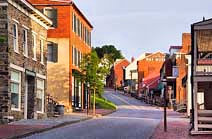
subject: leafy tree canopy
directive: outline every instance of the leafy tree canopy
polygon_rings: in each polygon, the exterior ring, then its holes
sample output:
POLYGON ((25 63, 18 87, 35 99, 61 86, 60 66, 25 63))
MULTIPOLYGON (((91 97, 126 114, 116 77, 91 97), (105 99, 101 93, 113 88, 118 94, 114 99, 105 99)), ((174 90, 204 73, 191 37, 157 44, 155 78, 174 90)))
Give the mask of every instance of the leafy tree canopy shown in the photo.
POLYGON ((114 45, 105 45, 101 47, 97 47, 93 49, 96 51, 99 58, 102 59, 106 54, 111 56, 112 60, 115 61, 116 59, 120 59, 124 58, 120 50, 117 50, 114 45))

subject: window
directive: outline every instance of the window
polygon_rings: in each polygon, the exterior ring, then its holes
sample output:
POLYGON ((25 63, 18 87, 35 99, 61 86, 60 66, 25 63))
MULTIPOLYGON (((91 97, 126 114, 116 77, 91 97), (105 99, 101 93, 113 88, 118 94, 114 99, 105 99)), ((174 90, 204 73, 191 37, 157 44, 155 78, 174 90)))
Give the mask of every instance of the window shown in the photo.
POLYGON ((80 59, 81 61, 80 56, 81 58, 80 52, 79 50, 78 53, 78 66, 80 66, 80 61, 81 63, 80 59))
POLYGON ((57 27, 57 9, 52 8, 48 7, 47 7, 45 8, 44 9, 44 13, 48 18, 52 20, 53 24, 53 27, 57 27))
POLYGON ((73 12, 73 17, 72 21, 73 19, 72 24, 73 32, 77 33, 77 21, 76 16, 73 12))
POLYGON ((83 39, 83 24, 81 24, 81 39, 83 39))
POLYGON ((13 37, 13 45, 14 51, 18 53, 18 28, 17 24, 13 24, 13 35, 12 33, 13 37))
POLYGON ((39 112, 43 113, 44 111, 44 80, 38 79, 37 82, 37 92, 36 96, 37 108, 37 112, 39 112))
POLYGON ((48 56, 47 57, 48 61, 52 62, 56 62, 54 63, 58 62, 58 44, 50 42, 49 42, 47 46, 48 46, 48 56))
POLYGON ((27 58, 28 54, 28 49, 27 40, 27 36, 28 32, 27 34, 27 29, 24 29, 23 32, 23 52, 24 56, 26 56, 27 58))
POLYGON ((74 46, 72 46, 72 63, 74 66, 74 56, 75 58, 74 53, 74 46))
POLYGON ((79 31, 80 25, 80 21, 81 20, 77 19, 77 34, 79 37, 80 33, 80 29, 79 31))
POLYGON ((11 106, 12 110, 20 110, 21 100, 21 74, 20 72, 12 71, 11 72, 11 106))
POLYGON ((89 46, 91 46, 91 32, 89 32, 89 46))
POLYGON ((40 61, 43 65, 44 63, 44 55, 43 51, 44 47, 44 40, 41 39, 40 42, 40 61))
POLYGON ((75 17, 73 16, 75 16, 73 12, 72 17, 72 31, 75 32, 74 28, 75 26, 75 20, 74 22, 75 17))
POLYGON ((36 35, 34 34, 33 33, 32 38, 33 52, 33 60, 36 60, 36 53, 37 55, 36 50, 36 35))
POLYGON ((77 57, 78 52, 77 54, 77 50, 78 49, 74 48, 74 59, 75 63, 74 61, 75 66, 78 66, 77 63, 78 65, 77 61, 78 55, 77 57))

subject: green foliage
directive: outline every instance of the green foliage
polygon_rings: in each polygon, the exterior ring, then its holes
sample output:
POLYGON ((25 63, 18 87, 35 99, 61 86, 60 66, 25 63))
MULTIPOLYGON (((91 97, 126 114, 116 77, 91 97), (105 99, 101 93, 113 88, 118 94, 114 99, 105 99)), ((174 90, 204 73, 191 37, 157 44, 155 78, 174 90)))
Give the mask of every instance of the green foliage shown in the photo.
POLYGON ((0 36, 0 43, 3 43, 7 40, 6 37, 0 36))
POLYGON ((86 83, 90 85, 91 92, 92 90, 93 92, 94 88, 99 95, 100 97, 103 92, 104 85, 102 81, 104 76, 104 71, 100 65, 101 60, 99 58, 95 50, 91 50, 93 51, 89 54, 84 56, 81 62, 81 66, 80 67, 83 73, 83 75, 81 77, 86 83))
POLYGON ((122 59, 124 58, 120 50, 117 50, 114 45, 105 45, 101 47, 98 47, 94 48, 97 53, 98 57, 101 59, 105 57, 105 54, 109 55, 111 58, 108 60, 111 60, 111 62, 115 61, 117 59, 122 59))
MULTIPOLYGON (((95 99, 96 101, 96 105, 98 108, 105 109, 116 110, 116 105, 113 103, 112 102, 100 97, 96 97, 95 99)), ((91 102, 93 105, 93 96, 91 96, 92 100, 91 98, 92 102, 91 102)))

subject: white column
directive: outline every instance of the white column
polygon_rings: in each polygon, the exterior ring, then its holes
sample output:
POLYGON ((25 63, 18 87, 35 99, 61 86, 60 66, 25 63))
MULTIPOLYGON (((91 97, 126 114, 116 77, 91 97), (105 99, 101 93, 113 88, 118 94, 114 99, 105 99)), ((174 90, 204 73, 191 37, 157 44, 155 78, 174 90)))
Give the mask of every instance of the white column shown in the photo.
POLYGON ((186 59, 188 60, 188 64, 187 67, 188 65, 187 78, 187 89, 186 87, 187 91, 186 89, 187 95, 187 116, 190 116, 190 111, 192 107, 192 98, 191 94, 192 96, 191 83, 191 55, 186 55, 186 59))
POLYGON ((197 82, 194 82, 193 91, 193 96, 194 110, 194 130, 197 131, 198 131, 198 109, 197 106, 198 108, 197 103, 197 96, 198 86, 197 82))

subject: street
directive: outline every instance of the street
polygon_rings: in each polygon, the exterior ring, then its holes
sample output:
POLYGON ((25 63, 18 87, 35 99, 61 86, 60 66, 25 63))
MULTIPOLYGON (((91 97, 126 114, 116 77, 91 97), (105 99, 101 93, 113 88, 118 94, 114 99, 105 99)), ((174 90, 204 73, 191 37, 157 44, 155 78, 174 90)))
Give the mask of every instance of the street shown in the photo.
POLYGON ((75 139, 147 139, 151 137, 156 127, 159 123, 162 117, 162 111, 156 108, 143 103, 140 101, 130 97, 125 96, 111 90, 106 90, 104 96, 107 99, 115 103, 118 107, 117 111, 107 116, 86 121, 78 123, 55 129, 28 137, 25 139, 70 139, 68 138, 75 139))

